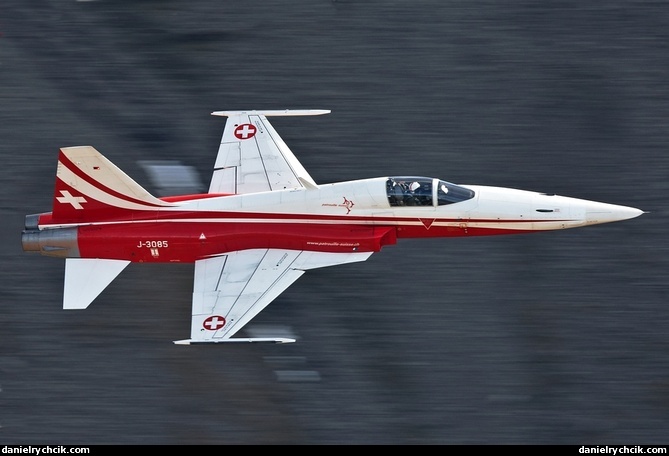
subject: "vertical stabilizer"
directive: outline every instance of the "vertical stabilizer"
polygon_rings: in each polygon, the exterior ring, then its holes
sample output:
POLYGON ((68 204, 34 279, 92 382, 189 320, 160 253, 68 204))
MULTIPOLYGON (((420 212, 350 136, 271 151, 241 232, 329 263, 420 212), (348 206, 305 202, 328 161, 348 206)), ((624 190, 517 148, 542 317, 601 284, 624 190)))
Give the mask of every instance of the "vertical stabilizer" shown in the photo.
POLYGON ((52 212, 54 221, 60 223, 78 223, 117 217, 128 217, 128 211, 154 211, 164 207, 175 206, 155 197, 91 146, 64 147, 60 150, 52 212))

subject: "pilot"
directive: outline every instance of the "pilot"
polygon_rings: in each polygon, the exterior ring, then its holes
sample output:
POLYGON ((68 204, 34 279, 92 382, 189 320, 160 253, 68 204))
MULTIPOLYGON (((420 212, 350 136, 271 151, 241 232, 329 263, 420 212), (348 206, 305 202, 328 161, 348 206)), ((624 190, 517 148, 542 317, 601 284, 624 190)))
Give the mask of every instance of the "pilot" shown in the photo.
POLYGON ((393 181, 391 187, 390 185, 388 190, 389 200, 391 206, 400 206, 404 205, 404 192, 400 184, 394 181, 393 181))
POLYGON ((404 205, 409 206, 413 206, 420 205, 420 201, 416 197, 415 191, 420 188, 420 183, 415 181, 406 185, 407 190, 405 194, 404 205))
POLYGON ((411 187, 413 191, 413 193, 418 205, 427 206, 432 205, 432 194, 430 186, 426 183, 414 182, 411 187))

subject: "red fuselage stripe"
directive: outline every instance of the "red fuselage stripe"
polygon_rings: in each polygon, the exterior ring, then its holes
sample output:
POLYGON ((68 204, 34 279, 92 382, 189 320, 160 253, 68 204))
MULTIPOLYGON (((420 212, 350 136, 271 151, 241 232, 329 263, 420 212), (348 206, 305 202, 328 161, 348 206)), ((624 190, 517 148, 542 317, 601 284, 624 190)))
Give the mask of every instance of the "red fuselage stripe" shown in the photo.
MULTIPOLYGON (((429 215, 406 217, 377 216, 333 215, 303 214, 226 211, 188 211, 170 210, 150 211, 132 210, 132 221, 193 222, 242 222, 270 221, 281 223, 360 223, 367 224, 371 223, 378 224, 391 223, 395 225, 399 223, 423 223, 420 221, 430 219, 432 223, 483 223, 506 224, 526 223, 566 222, 575 221, 568 219, 508 219, 502 220, 494 218, 440 218, 429 215)), ((113 217, 114 208, 110 208, 108 212, 104 218, 92 219, 88 222, 92 224, 110 222, 115 223, 124 222, 113 217)), ((123 213, 127 214, 129 210, 119 209, 123 213)))

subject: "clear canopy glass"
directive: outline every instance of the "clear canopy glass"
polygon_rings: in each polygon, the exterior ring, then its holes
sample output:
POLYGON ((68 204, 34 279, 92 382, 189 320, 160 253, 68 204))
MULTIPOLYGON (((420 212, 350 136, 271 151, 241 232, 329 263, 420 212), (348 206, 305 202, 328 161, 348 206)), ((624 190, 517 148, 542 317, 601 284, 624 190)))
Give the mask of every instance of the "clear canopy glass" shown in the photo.
POLYGON ((452 183, 433 178, 409 176, 389 177, 386 184, 389 204, 392 206, 431 206, 452 204, 473 198, 475 195, 474 191, 452 183))

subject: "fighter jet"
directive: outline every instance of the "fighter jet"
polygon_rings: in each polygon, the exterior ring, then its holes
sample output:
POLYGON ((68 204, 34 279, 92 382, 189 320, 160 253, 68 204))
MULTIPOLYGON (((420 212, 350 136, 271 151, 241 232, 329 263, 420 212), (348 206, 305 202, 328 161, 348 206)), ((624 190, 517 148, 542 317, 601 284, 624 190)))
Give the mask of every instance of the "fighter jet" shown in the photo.
POLYGON ((511 188, 458 184, 440 178, 408 175, 379 177, 324 184, 316 183, 269 122, 267 117, 321 115, 330 110, 273 110, 265 111, 220 111, 211 115, 227 117, 208 193, 155 197, 91 146, 63 147, 59 153, 52 211, 26 216, 22 239, 23 250, 65 259, 63 309, 86 309, 129 263, 194 263, 194 274, 190 338, 173 341, 178 344, 241 342, 295 342, 293 338, 277 337, 232 337, 308 270, 363 261, 386 246, 393 245, 403 238, 423 238, 503 235, 558 230, 632 219, 644 212, 636 208, 511 188))

